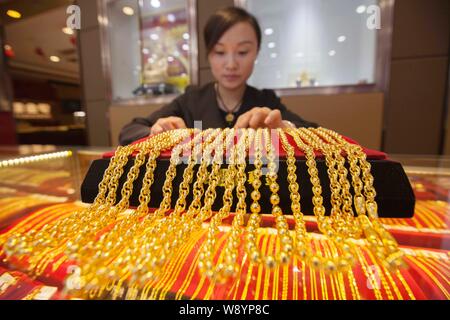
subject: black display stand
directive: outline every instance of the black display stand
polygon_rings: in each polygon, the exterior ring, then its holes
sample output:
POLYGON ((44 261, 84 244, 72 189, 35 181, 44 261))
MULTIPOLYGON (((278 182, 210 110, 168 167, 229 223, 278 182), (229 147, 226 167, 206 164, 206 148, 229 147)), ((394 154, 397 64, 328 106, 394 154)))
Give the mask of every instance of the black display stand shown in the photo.
MULTIPOLYGON (((374 186, 377 193, 376 199, 379 210, 379 217, 406 218, 412 217, 414 213, 415 197, 408 179, 400 163, 388 160, 369 160, 372 167, 371 172, 374 177, 374 186)), ((81 187, 81 200, 86 203, 92 203, 98 193, 98 186, 109 163, 110 159, 99 159, 92 162, 81 187)), ((302 212, 308 215, 313 215, 312 195, 312 187, 307 170, 306 161, 302 159, 298 159, 296 164, 297 168, 297 177, 300 189, 302 212)), ((153 208, 159 207, 163 196, 162 187, 166 178, 165 174, 169 164, 169 159, 162 158, 157 160, 157 167, 154 174, 154 182, 151 188, 151 200, 149 206, 153 208)), ((286 177, 287 173, 285 161, 280 158, 278 176, 280 202, 280 206, 284 214, 291 214, 288 185, 286 177)), ((328 215, 331 207, 330 200, 330 184, 324 159, 316 159, 325 207, 328 215)), ((261 195, 260 204, 262 213, 271 214, 271 205, 269 201, 270 193, 264 177, 261 177, 262 185, 260 189, 261 195)), ((130 205, 136 207, 140 204, 138 199, 145 171, 145 165, 142 165, 139 176, 134 183, 133 192, 130 199, 130 205)), ((178 196, 178 189, 182 179, 182 175, 186 165, 181 163, 177 168, 177 174, 173 182, 172 207, 174 207, 178 196)), ((135 161, 131 157, 124 169, 124 173, 120 179, 117 194, 117 202, 121 197, 121 188, 125 181, 128 172, 135 161)), ((216 188, 217 196, 212 209, 217 211, 222 207, 223 185, 216 188)), ((248 209, 252 201, 249 195, 253 189, 250 183, 246 183, 248 209)), ((192 200, 192 184, 190 184, 190 193, 187 199, 187 208, 192 200)), ((246 172, 254 171, 254 165, 247 165, 246 172)), ((234 192, 234 203, 231 210, 234 210, 237 203, 236 195, 234 192)))

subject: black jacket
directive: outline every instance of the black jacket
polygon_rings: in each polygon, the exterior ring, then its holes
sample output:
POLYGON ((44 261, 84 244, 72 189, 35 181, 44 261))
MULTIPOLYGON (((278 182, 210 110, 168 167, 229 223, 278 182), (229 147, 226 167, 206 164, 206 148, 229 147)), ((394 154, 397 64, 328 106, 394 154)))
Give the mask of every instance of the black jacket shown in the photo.
MULTIPOLYGON (((226 113, 218 107, 214 83, 210 83, 202 87, 188 87, 185 93, 176 98, 169 104, 164 106, 145 118, 134 118, 130 123, 123 127, 120 133, 119 141, 122 146, 149 135, 150 127, 160 118, 175 116, 182 118, 188 128, 194 128, 194 121, 202 121, 202 129, 213 128, 224 128, 229 125, 225 120, 226 113)), ((280 109, 283 120, 289 120, 298 127, 317 127, 317 124, 306 121, 296 114, 288 110, 281 102, 273 90, 260 90, 247 85, 244 95, 242 104, 240 108, 235 114, 235 121, 242 114, 248 111, 254 107, 267 107, 273 109, 280 109)))

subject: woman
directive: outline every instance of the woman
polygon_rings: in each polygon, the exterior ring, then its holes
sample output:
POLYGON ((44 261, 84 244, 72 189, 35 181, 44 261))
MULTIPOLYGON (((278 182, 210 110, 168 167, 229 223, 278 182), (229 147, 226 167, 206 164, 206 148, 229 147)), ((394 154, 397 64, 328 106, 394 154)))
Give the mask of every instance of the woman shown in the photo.
POLYGON ((272 90, 259 90, 246 84, 251 75, 261 44, 261 30, 256 18, 241 8, 229 7, 218 11, 208 21, 204 30, 204 38, 211 70, 216 81, 199 88, 188 87, 185 93, 178 97, 171 103, 163 107, 146 118, 136 118, 122 129, 119 140, 122 145, 128 144, 133 141, 151 134, 156 134, 168 130, 189 127, 194 127, 194 121, 202 121, 202 128, 216 128, 220 127, 251 128, 265 127, 272 128, 295 127, 317 127, 315 123, 308 122, 286 108, 272 90))

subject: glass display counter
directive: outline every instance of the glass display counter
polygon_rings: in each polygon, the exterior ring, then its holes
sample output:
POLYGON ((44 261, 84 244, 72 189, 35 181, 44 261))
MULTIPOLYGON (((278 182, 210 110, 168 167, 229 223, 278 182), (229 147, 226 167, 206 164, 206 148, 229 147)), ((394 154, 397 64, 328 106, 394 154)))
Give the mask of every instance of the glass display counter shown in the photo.
MULTIPOLYGON (((201 230, 186 243, 181 246, 178 254, 165 263, 161 276, 144 284, 140 289, 125 286, 123 280, 110 282, 100 289, 91 291, 85 299, 250 299, 322 300, 399 299, 450 299, 449 274, 450 230, 449 226, 450 208, 450 158, 391 155, 391 159, 401 162, 411 182, 416 198, 415 215, 410 219, 382 218, 382 222, 396 239, 405 255, 406 268, 392 271, 376 263, 371 253, 364 246, 358 247, 355 267, 348 271, 329 274, 321 270, 313 270, 298 259, 286 265, 269 270, 264 266, 253 266, 244 255, 238 276, 225 283, 212 282, 198 271, 197 266, 200 251, 207 229, 201 230)), ((88 206, 80 201, 80 186, 92 160, 100 158, 107 149, 91 148, 47 148, 23 151, 19 148, 0 148, 0 242, 2 246, 9 235, 34 228, 39 229, 48 222, 71 214, 88 206)), ((5 261, 5 253, 0 246, 0 299, 71 299, 64 289, 76 271, 62 250, 57 250, 19 267, 22 263, 5 261)), ((259 234, 262 252, 269 253, 278 245, 273 228, 268 227, 271 217, 264 215, 262 226, 266 225, 259 234)), ((318 233, 314 237, 315 244, 324 251, 334 251, 333 247, 318 233)), ((307 228, 313 230, 317 227, 315 218, 307 215, 307 228)), ((224 244, 225 234, 218 237, 218 244, 224 244)))
POLYGON ((196 83, 196 63, 197 51, 194 2, 185 0, 156 1, 120 0, 109 0, 102 2, 104 14, 101 25, 105 40, 102 44, 103 54, 108 57, 106 66, 110 80, 110 86, 112 100, 117 103, 124 103, 152 99, 168 95, 178 95, 183 92, 188 85, 196 83))

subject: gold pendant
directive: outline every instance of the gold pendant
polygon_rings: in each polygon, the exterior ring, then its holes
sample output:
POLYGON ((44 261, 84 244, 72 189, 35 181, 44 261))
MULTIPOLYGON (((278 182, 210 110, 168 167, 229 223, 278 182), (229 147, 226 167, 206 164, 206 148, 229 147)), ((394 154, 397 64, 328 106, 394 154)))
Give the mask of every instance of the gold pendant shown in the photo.
POLYGON ((225 118, 226 121, 230 123, 234 121, 234 114, 230 113, 227 113, 226 117, 225 118))

